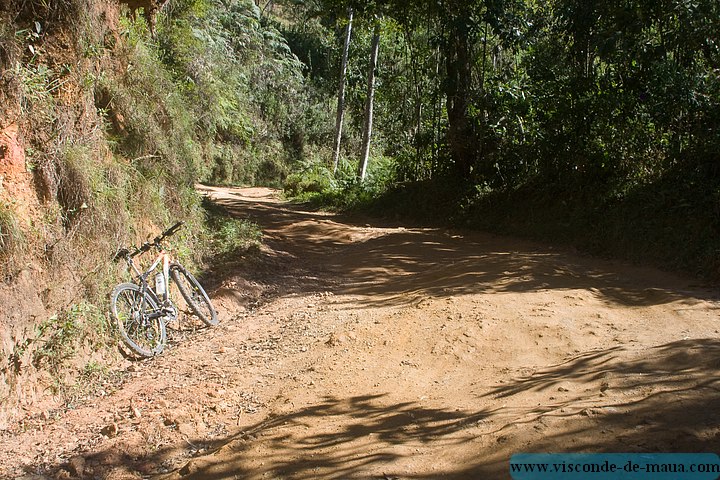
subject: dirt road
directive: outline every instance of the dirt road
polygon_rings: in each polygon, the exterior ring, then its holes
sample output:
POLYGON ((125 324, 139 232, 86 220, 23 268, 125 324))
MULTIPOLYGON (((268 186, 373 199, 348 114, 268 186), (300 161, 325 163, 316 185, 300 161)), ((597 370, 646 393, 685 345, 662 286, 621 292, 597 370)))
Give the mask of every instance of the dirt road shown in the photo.
POLYGON ((46 478, 159 479, 433 479, 508 478, 508 458, 515 452, 720 452, 720 350, 717 294, 687 279, 506 238, 474 233, 374 224, 313 212, 278 201, 271 190, 204 188, 208 195, 238 216, 254 220, 264 228, 266 246, 259 253, 214 272, 213 298, 222 314, 220 326, 177 338, 164 355, 150 361, 128 365, 124 382, 66 412, 33 412, 22 427, 0 438, 0 475, 39 480, 46 478))

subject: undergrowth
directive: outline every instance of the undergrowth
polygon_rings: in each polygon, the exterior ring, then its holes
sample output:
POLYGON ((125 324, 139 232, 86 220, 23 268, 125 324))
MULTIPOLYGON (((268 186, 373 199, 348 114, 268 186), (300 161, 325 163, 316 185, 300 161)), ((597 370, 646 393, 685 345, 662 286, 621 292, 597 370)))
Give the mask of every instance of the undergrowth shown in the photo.
POLYGON ((361 212, 382 217, 400 218, 419 223, 467 228, 564 245, 599 256, 616 258, 685 273, 715 281, 720 280, 720 210, 717 206, 720 199, 720 192, 702 171, 673 171, 661 178, 642 184, 598 185, 581 189, 549 182, 531 182, 513 189, 495 189, 472 184, 464 179, 448 177, 412 182, 393 182, 392 162, 371 164, 373 174, 363 183, 357 182, 347 164, 337 177, 323 164, 306 165, 300 172, 289 177, 284 192, 287 197, 329 210, 361 212))
POLYGON ((15 343, 12 350, 0 368, 10 386, 16 383, 24 371, 31 366, 38 371, 45 372, 48 378, 47 386, 54 395, 58 395, 68 402, 71 397, 76 397, 79 392, 86 392, 92 389, 88 365, 97 365, 90 370, 109 373, 109 368, 101 365, 108 360, 106 351, 111 344, 115 342, 116 335, 110 327, 102 310, 92 304, 84 302, 68 307, 35 325, 31 333, 22 340, 15 343))
POLYGON ((60 380, 60 374, 74 358, 82 348, 89 348, 96 351, 102 349, 112 336, 103 311, 97 307, 88 303, 82 303, 71 306, 36 326, 36 337, 34 341, 37 345, 32 356, 32 364, 39 369, 45 368, 55 378, 60 380))
POLYGON ((262 241, 262 233, 259 226, 255 223, 245 219, 238 219, 233 217, 223 208, 205 199, 203 205, 207 213, 206 225, 208 230, 210 250, 207 259, 215 263, 221 263, 229 257, 235 257, 259 246, 262 241))
POLYGON ((320 207, 336 210, 354 210, 372 211, 377 199, 397 183, 393 180, 395 164, 390 157, 376 157, 369 162, 366 179, 361 183, 356 177, 356 165, 346 160, 341 161, 336 173, 320 160, 316 160, 304 163, 296 168, 296 172, 289 176, 284 184, 283 192, 286 197, 295 201, 304 202, 320 207))
MULTIPOLYGON (((55 393, 73 399, 89 389, 86 384, 110 378, 119 358, 115 331, 107 323, 108 294, 114 285, 127 278, 127 273, 109 259, 120 247, 140 244, 181 219, 187 225, 172 238, 173 253, 192 270, 202 270, 209 259, 252 247, 259 242, 259 230, 254 224, 207 213, 193 184, 211 177, 220 148, 232 150, 232 180, 263 174, 268 178, 285 173, 275 160, 262 162, 247 145, 254 123, 249 116, 208 129, 204 111, 163 58, 158 42, 152 39, 143 16, 119 15, 118 31, 112 31, 107 19, 118 6, 102 1, 65 0, 46 9, 13 1, 18 14, 0 28, 0 60, 5 72, 0 81, 1 112, 18 121, 25 147, 26 165, 38 198, 29 218, 20 218, 10 195, 0 184, 0 275, 8 280, 7 291, 21 290, 11 282, 21 268, 38 286, 37 303, 46 309, 33 318, 14 319, 6 309, 0 317, 0 332, 4 336, 0 396, 7 399, 17 391, 12 386, 36 375, 47 374, 47 386, 55 393), (72 10, 72 21, 65 15, 72 10)), ((278 150, 277 158, 285 158, 281 140, 268 139, 266 144, 278 150)))

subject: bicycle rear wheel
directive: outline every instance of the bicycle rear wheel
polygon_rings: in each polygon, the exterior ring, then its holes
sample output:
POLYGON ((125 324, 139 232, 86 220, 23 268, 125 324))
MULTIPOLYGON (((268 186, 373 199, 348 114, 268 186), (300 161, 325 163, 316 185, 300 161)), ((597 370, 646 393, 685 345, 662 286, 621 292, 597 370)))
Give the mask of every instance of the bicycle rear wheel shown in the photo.
POLYGON ((162 352, 166 341, 166 330, 164 322, 154 299, 146 293, 142 296, 140 286, 130 283, 124 283, 115 287, 111 295, 111 315, 117 326, 123 342, 136 353, 143 357, 152 357, 162 352))
POLYGON ((199 318, 208 326, 214 326, 218 324, 218 319, 216 311, 211 302, 209 297, 203 288, 191 273, 179 264, 173 264, 170 268, 170 273, 182 296, 185 300, 190 308, 195 314, 199 318))

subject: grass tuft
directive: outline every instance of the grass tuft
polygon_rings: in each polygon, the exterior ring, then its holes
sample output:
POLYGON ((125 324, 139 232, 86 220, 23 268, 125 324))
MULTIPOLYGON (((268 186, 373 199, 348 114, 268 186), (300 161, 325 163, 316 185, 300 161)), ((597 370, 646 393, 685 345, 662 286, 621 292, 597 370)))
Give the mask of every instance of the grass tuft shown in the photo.
POLYGON ((209 238, 209 254, 216 260, 236 256, 260 245, 262 238, 262 234, 258 225, 250 221, 231 217, 224 209, 205 200, 203 204, 207 212, 206 232, 209 238))
POLYGON ((18 258, 25 248, 26 240, 17 220, 16 215, 11 206, 4 202, 0 202, 0 273, 7 277, 12 275, 14 268, 18 262, 18 258))

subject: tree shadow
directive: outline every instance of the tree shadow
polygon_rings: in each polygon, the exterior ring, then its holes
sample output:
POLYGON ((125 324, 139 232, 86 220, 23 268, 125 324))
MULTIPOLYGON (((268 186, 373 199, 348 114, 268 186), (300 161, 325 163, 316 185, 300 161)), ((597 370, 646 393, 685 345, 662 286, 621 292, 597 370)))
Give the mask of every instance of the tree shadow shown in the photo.
POLYGON ((483 396, 497 398, 509 397, 526 391, 541 391, 555 389, 562 383, 570 381, 586 384, 606 380, 607 384, 603 388, 608 390, 611 386, 610 381, 622 381, 621 386, 625 389, 636 389, 641 387, 666 388, 686 384, 689 378, 710 378, 710 384, 720 380, 715 378, 720 369, 720 341, 713 339, 694 339, 678 341, 643 350, 637 359, 638 351, 626 346, 618 346, 580 353, 559 364, 547 367, 531 374, 492 388, 483 396), (624 360, 630 357, 632 361, 624 360))
MULTIPOLYGON (((327 396, 308 406, 290 407, 233 435, 213 440, 201 438, 187 439, 190 445, 205 445, 210 451, 155 479, 209 480, 270 478, 315 479, 432 479, 507 478, 510 455, 521 452, 717 452, 720 448, 720 339, 701 339, 672 342, 621 360, 617 347, 589 353, 486 390, 477 402, 490 406, 472 411, 424 406, 421 402, 394 402, 388 394, 347 397, 327 396), (602 394, 581 389, 561 401, 532 404, 526 401, 512 403, 512 397, 524 392, 554 390, 560 380, 588 385, 601 378, 610 379, 609 388, 602 394), (426 458, 414 469, 413 458, 421 451, 458 453, 456 461, 433 471, 433 460, 426 458)), ((168 448, 140 458, 103 452, 94 454, 108 465, 132 471, 144 464, 158 465, 173 449, 168 448)))
POLYGON ((382 394, 345 398, 328 396, 320 403, 272 418, 247 430, 224 445, 215 455, 225 459, 220 466, 211 460, 189 478, 220 479, 235 475, 260 477, 264 474, 296 479, 327 478, 368 478, 370 471, 391 467, 392 463, 411 453, 413 446, 432 444, 451 448, 464 440, 453 435, 487 417, 491 412, 470 412, 448 409, 428 408, 413 402, 391 403, 382 394), (257 442, 261 442, 261 465, 256 457, 258 450, 257 442), (404 446, 407 454, 399 453, 398 446, 404 446))
POLYGON ((441 297, 478 293, 524 292, 550 290, 586 290, 603 302, 627 306, 648 306, 681 301, 689 306, 705 299, 715 301, 719 298, 714 292, 701 291, 657 270, 634 268, 608 262, 601 264, 596 260, 509 238, 470 232, 457 232, 435 228, 404 228, 395 224, 373 220, 372 225, 365 219, 305 210, 303 205, 279 202, 268 199, 248 199, 232 192, 212 199, 233 215, 253 220, 263 227, 266 243, 272 251, 262 253, 257 262, 276 266, 281 280, 289 270, 295 275, 308 270, 318 273, 297 286, 301 290, 331 290, 337 294, 365 296, 361 302, 367 306, 407 304, 424 297, 441 297))
MULTIPOLYGON (((429 408, 415 402, 393 402, 385 395, 367 395, 346 398, 327 396, 318 403, 273 416, 247 428, 235 435, 210 441, 202 438, 188 439, 187 444, 204 446, 210 453, 190 459, 181 467, 166 474, 155 474, 152 478, 195 480, 282 478, 302 479, 333 478, 341 479, 398 478, 393 470, 395 463, 414 456, 418 447, 429 445, 452 449, 462 444, 467 438, 463 431, 491 415, 490 411, 463 411, 447 408, 429 408)), ((166 457, 178 454, 178 446, 170 446, 159 450, 151 455, 139 457, 115 450, 100 451, 86 457, 83 463, 90 465, 101 463, 110 476, 125 472, 131 475, 146 465, 159 465, 166 457)), ((421 474, 413 476, 403 474, 402 478, 430 479, 438 477, 421 474)))
POLYGON ((557 450, 557 445, 572 445, 571 451, 600 452, 718 452, 720 448, 720 339, 709 338, 682 340, 647 349, 630 351, 626 348, 609 348, 576 356, 566 361, 490 389, 481 396, 509 402, 513 396, 530 392, 546 392, 556 399, 525 410, 508 424, 532 426, 550 419, 562 422, 563 428, 555 429, 555 434, 538 437, 526 447, 528 452, 548 452, 557 450), (564 394, 558 392, 558 385, 571 384, 571 389, 564 394), (572 385, 578 386, 573 392, 572 385))

